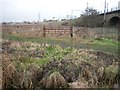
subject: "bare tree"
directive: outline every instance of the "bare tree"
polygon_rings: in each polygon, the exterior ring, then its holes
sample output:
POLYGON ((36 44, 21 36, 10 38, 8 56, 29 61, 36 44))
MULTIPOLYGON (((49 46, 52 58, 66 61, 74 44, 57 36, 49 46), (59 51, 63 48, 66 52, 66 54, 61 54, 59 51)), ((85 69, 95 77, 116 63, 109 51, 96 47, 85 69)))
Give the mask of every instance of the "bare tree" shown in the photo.
POLYGON ((100 13, 95 9, 94 10, 91 6, 91 8, 87 7, 84 12, 85 13, 81 14, 81 16, 85 16, 92 15, 96 15, 100 13))

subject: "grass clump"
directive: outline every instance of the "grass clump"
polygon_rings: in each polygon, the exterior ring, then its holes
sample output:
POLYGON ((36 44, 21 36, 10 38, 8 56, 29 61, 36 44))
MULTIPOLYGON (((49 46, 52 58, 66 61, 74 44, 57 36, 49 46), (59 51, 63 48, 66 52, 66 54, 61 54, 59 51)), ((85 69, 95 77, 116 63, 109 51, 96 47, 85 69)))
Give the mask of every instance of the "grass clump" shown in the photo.
POLYGON ((67 88, 68 86, 68 85, 65 79, 60 73, 55 71, 56 72, 54 72, 49 76, 45 78, 42 79, 42 80, 38 83, 44 87, 42 88, 67 88))

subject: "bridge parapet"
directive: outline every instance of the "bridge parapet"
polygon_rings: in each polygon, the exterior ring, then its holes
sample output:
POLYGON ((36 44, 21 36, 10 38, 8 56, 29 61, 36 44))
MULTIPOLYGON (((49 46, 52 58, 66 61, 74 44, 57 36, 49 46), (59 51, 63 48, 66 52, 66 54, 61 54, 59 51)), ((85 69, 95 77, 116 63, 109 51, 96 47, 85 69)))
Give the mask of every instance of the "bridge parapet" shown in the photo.
MULTIPOLYGON (((107 24, 111 25, 115 25, 119 23, 120 23, 120 10, 115 10, 117 11, 114 11, 106 13, 105 20, 107 24)), ((99 15, 101 16, 101 18, 104 18, 104 13, 99 15)), ((105 19, 103 19, 103 20, 104 20, 105 19)))

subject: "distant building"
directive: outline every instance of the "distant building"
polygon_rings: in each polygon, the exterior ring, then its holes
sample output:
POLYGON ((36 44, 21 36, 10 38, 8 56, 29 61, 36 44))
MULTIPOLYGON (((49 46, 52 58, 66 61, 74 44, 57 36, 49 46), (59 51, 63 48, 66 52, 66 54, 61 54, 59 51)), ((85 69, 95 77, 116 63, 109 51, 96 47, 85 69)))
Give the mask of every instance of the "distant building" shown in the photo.
POLYGON ((118 3, 118 10, 120 10, 120 0, 118 3))

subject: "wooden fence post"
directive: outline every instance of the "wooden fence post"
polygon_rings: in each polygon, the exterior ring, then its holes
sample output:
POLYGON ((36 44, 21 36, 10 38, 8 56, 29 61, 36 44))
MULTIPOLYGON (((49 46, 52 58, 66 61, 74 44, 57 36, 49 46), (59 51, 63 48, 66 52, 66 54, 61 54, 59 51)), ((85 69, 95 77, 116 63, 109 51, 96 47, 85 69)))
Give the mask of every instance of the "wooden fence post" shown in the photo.
POLYGON ((71 25, 70 29, 70 33, 71 41, 71 48, 73 51, 74 46, 73 35, 73 29, 71 25))
POLYGON ((73 37, 73 29, 71 25, 70 30, 70 35, 72 39, 73 37))
POLYGON ((45 39, 46 35, 46 29, 44 25, 43 27, 43 36, 45 39))
MULTIPOLYGON (((43 27, 43 37, 45 40, 46 36, 46 29, 44 25, 43 27)), ((45 48, 46 41, 44 41, 44 46, 45 48)))

